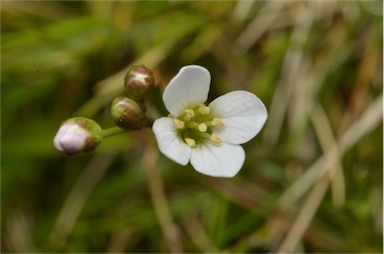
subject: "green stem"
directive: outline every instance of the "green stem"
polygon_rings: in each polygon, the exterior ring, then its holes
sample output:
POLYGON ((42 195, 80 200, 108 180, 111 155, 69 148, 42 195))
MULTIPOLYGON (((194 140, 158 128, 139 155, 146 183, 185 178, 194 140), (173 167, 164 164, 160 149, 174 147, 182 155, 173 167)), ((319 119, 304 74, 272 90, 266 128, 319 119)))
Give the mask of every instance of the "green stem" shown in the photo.
POLYGON ((107 129, 102 130, 101 136, 104 138, 105 138, 119 134, 130 130, 128 129, 123 129, 119 127, 115 126, 116 127, 112 127, 107 129))
POLYGON ((102 130, 101 135, 104 139, 105 138, 119 134, 129 131, 137 130, 149 127, 151 127, 154 121, 153 119, 146 117, 148 118, 143 119, 142 123, 136 126, 134 126, 131 128, 124 129, 117 126, 105 129, 102 130))

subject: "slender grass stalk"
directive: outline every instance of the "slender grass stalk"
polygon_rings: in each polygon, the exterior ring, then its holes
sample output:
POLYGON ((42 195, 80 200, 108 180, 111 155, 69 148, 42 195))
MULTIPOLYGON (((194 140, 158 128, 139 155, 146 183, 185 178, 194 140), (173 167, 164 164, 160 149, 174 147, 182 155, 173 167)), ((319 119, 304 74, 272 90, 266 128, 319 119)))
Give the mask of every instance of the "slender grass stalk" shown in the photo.
POLYGON ((174 222, 165 194, 163 182, 159 173, 159 169, 157 166, 158 152, 154 151, 153 144, 148 144, 145 155, 143 157, 143 162, 146 170, 149 190, 158 221, 163 231, 164 236, 169 248, 172 253, 183 253, 183 246, 179 235, 179 231, 174 222))

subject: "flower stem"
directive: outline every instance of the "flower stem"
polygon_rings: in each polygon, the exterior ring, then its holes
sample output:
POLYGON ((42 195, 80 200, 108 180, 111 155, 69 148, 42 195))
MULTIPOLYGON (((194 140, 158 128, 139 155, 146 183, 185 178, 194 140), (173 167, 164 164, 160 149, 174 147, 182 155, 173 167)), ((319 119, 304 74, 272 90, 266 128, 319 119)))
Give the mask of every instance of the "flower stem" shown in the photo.
POLYGON ((102 130, 101 135, 104 138, 116 135, 124 132, 129 131, 129 129, 123 129, 119 127, 115 126, 116 127, 112 127, 107 129, 102 130))
POLYGON ((145 118, 144 118, 140 124, 131 128, 126 128, 126 129, 116 126, 102 130, 101 135, 104 139, 105 138, 119 134, 129 131, 137 130, 149 127, 151 127, 154 121, 152 118, 147 117, 145 118))

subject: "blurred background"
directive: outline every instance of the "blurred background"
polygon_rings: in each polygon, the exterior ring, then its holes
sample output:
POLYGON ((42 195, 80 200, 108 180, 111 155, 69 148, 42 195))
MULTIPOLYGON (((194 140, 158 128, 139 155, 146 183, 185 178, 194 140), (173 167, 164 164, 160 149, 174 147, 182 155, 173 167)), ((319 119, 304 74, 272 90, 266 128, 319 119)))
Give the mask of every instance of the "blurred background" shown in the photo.
POLYGON ((1 1, 1 252, 116 252, 236 252, 240 253, 293 252, 382 252, 383 158, 382 92, 383 88, 383 6, 381 1, 222 1, 137 1, 133 2, 81 1, 71 2, 1 1), (247 156, 244 166, 237 176, 229 179, 208 177, 198 173, 189 165, 184 167, 174 163, 159 153, 151 128, 106 138, 95 152, 76 156, 67 156, 55 150, 52 141, 62 121, 73 116, 91 117, 104 128, 113 126, 109 111, 112 98, 124 94, 123 81, 125 73, 131 64, 144 64, 152 70, 157 81, 157 87, 147 102, 148 114, 154 117, 166 115, 160 96, 167 83, 183 65, 198 64, 210 70, 212 77, 210 100, 231 90, 242 89, 255 93, 267 105, 269 116, 266 125, 256 138, 244 145, 247 156))

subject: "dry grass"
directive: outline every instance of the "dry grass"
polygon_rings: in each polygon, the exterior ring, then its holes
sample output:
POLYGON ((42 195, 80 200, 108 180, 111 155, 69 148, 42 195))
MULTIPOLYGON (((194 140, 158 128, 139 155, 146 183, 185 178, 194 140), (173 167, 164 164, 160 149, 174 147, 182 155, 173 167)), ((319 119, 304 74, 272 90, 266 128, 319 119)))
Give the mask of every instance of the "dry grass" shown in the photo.
POLYGON ((1 5, 2 107, 2 252, 175 252, 245 252, 382 252, 382 206, 383 108, 382 85, 383 71, 382 2, 292 1, 229 1, 167 2, 163 1, 113 2, 96 1, 80 2, 22 2, 3 1, 1 5), (61 121, 75 115, 92 117, 106 128, 113 125, 109 115, 109 105, 114 97, 123 93, 123 80, 126 70, 134 63, 146 64, 155 73, 158 87, 147 102, 148 114, 155 117, 166 114, 160 98, 161 91, 182 66, 193 63, 203 65, 211 71, 213 79, 210 99, 232 90, 243 89, 253 92, 265 102, 269 112, 269 118, 262 132, 245 146, 247 157, 244 167, 234 179, 217 179, 200 175, 191 168, 177 165, 160 154, 150 128, 107 138, 96 152, 87 155, 67 157, 55 151, 52 145, 52 139, 61 121))

